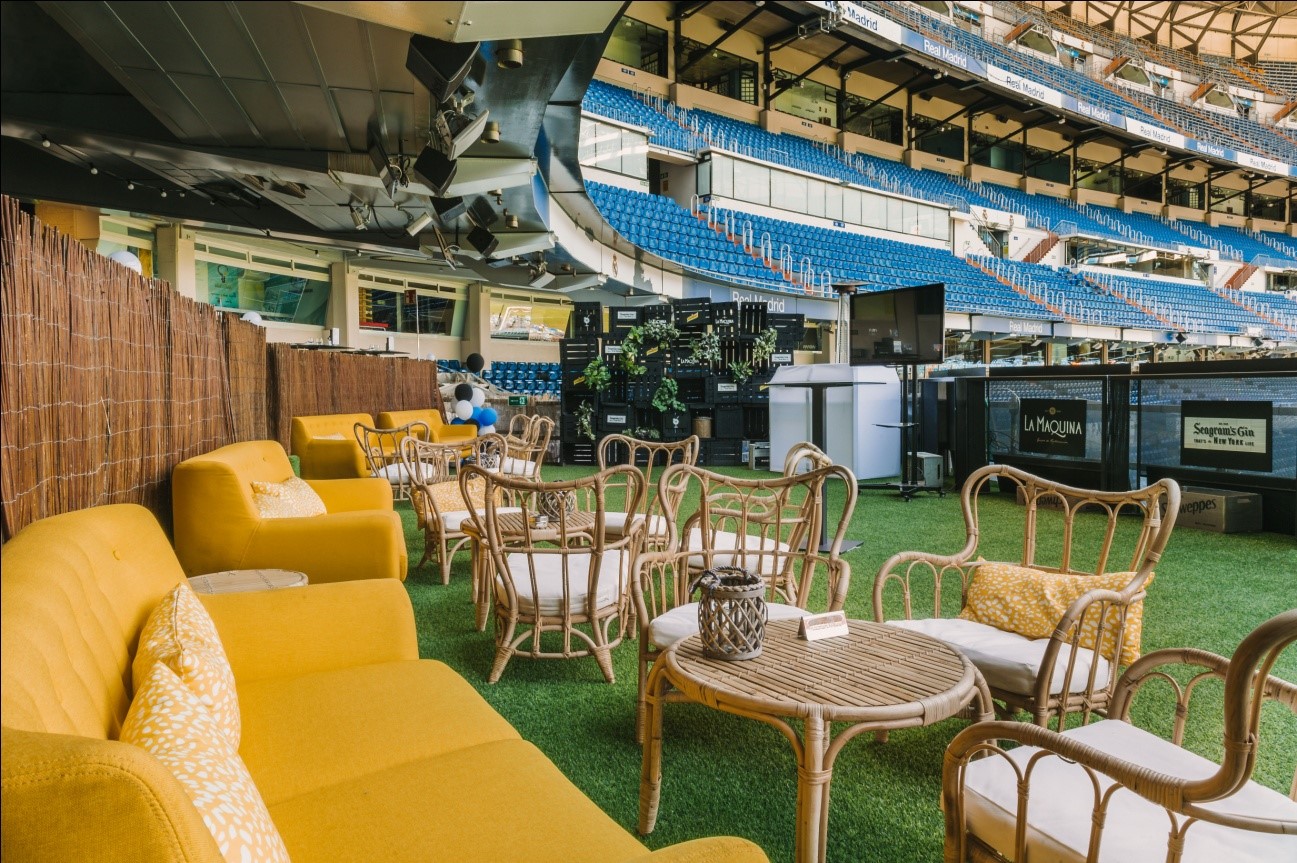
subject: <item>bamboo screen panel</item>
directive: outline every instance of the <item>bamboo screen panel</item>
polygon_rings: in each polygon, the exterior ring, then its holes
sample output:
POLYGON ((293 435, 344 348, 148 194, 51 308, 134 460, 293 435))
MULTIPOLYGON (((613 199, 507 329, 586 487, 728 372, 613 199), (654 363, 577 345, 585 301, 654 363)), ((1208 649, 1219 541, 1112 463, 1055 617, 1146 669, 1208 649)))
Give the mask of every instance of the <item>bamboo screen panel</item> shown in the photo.
POLYGON ((0 384, 0 525, 5 539, 30 522, 49 515, 101 504, 131 502, 148 506, 164 525, 170 522, 169 480, 172 467, 182 459, 232 442, 236 431, 255 437, 265 437, 264 333, 252 324, 223 320, 212 307, 178 296, 166 282, 144 278, 44 226, 7 197, 0 201, 3 247, 0 299, 3 375, 0 384), (232 380, 226 371, 231 360, 239 362, 239 377, 232 380))
POLYGON ((269 391, 271 395, 272 433, 287 449, 290 445, 292 417, 344 413, 366 413, 375 419, 380 412, 434 408, 443 410, 435 362, 416 359, 361 355, 330 351, 301 349, 284 344, 269 345, 269 391))

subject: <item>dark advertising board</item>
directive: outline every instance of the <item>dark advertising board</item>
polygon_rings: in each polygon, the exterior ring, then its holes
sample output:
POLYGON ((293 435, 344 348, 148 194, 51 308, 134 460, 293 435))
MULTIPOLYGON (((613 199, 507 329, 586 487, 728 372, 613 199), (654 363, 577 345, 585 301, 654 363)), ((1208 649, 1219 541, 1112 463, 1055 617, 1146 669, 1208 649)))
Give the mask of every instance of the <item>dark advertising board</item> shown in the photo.
POLYGON ((1273 470, 1272 441, 1273 402, 1264 401, 1183 401, 1181 405, 1181 440, 1180 457, 1181 465, 1266 472, 1273 470))
POLYGON ((1084 458, 1086 453, 1086 420, 1087 402, 1083 399, 1047 399, 1025 398, 1020 401, 1018 430, 1019 436, 1018 448, 1020 452, 1084 458))

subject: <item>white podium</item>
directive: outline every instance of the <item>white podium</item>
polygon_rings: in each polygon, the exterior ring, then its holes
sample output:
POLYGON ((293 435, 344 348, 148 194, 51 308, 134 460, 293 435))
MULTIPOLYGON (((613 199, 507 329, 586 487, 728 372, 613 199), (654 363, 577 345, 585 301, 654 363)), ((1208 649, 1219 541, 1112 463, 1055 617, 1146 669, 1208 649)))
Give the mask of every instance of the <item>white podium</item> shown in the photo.
POLYGON ((842 364, 813 364, 778 367, 770 383, 769 417, 771 469, 776 470, 791 445, 808 440, 823 449, 837 463, 850 467, 858 480, 899 476, 899 428, 880 428, 878 424, 898 424, 900 420, 900 383, 895 369, 884 366, 853 366, 842 364), (815 400, 822 400, 823 418, 823 439, 817 441, 814 426, 815 400))

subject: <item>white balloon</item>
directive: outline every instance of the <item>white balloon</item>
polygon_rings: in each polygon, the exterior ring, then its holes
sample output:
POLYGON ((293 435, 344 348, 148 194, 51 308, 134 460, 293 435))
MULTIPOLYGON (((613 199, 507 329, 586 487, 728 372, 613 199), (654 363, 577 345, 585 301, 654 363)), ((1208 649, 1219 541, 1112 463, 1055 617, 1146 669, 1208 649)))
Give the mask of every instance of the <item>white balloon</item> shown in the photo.
POLYGON ((470 400, 472 405, 475 407, 481 407, 485 402, 486 398, 486 394, 484 390, 478 387, 473 387, 473 392, 470 400))
POLYGON ((495 432, 496 428, 494 424, 485 426, 479 428, 479 435, 491 434, 495 432))
POLYGON ((474 409, 473 405, 468 400, 461 400, 455 403, 454 411, 456 416, 461 419, 466 420, 470 419, 473 415, 474 409))
POLYGON ((135 254, 127 250, 120 250, 109 255, 109 259, 142 275, 142 262, 135 254))

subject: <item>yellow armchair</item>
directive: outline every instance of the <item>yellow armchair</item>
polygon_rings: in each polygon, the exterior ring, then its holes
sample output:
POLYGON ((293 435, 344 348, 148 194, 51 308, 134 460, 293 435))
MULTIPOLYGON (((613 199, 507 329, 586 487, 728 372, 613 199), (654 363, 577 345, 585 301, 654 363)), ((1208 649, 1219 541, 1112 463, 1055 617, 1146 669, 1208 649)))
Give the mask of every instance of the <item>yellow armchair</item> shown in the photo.
POLYGON ((371 578, 405 578, 408 559, 400 518, 393 510, 391 485, 382 479, 307 480, 320 495, 328 512, 316 517, 262 519, 253 501, 252 481, 282 482, 294 474, 283 448, 275 441, 255 441, 233 444, 180 463, 173 472, 173 511, 176 554, 188 576, 230 569, 281 568, 305 572, 312 583, 371 578))
POLYGON ((356 422, 373 427, 373 419, 369 414, 356 413, 293 417, 291 427, 291 451, 300 460, 300 474, 303 479, 344 479, 366 477, 370 475, 364 454, 355 438, 354 429, 356 422))
POLYGON ((469 424, 453 425, 446 423, 441 410, 434 408, 427 409, 383 412, 378 415, 377 428, 398 428, 413 422, 422 422, 427 424, 430 430, 430 438, 433 443, 453 443, 470 441, 477 437, 478 429, 476 425, 469 424))

